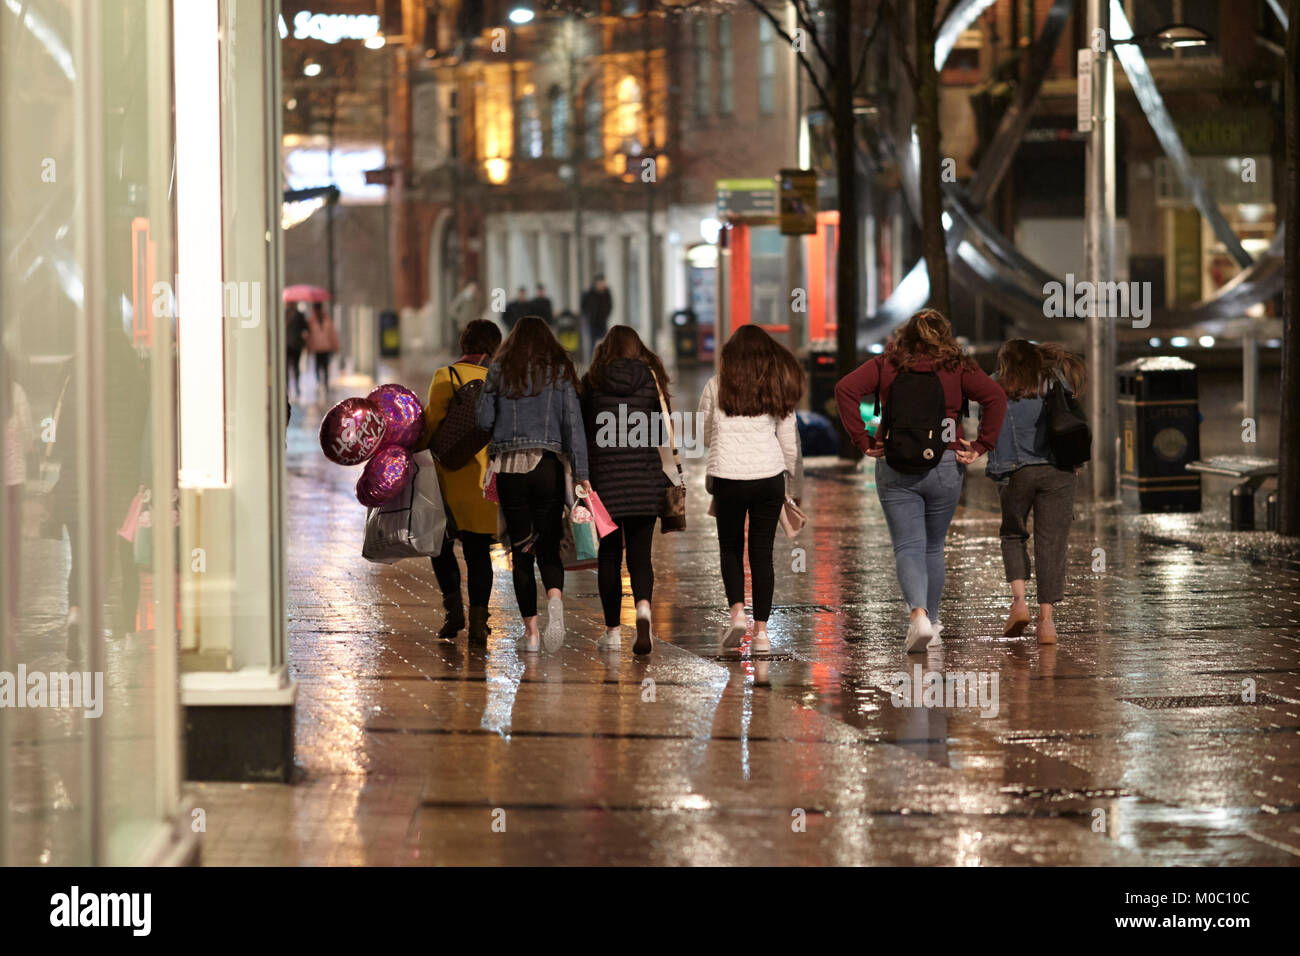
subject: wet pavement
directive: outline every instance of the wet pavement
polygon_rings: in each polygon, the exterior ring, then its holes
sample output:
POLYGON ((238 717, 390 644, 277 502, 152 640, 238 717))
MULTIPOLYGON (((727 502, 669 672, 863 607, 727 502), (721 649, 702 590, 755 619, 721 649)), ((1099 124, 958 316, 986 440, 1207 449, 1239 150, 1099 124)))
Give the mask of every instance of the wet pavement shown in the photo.
POLYGON ((357 472, 325 461, 315 438, 322 405, 295 406, 289 441, 289 612, 293 679, 298 682, 297 779, 292 785, 189 784, 186 791, 208 818, 202 853, 207 864, 1290 864, 1300 862, 1300 578, 1294 548, 1244 554, 1186 516, 1131 516, 1114 507, 1078 506, 1056 647, 1000 637, 1006 605, 995 514, 972 504, 959 510, 950 532, 942 646, 923 656, 903 654, 904 619, 887 532, 869 475, 827 460, 810 462, 805 504, 810 524, 793 542, 778 533, 771 655, 719 651, 717 634, 726 614, 701 460, 687 461, 689 531, 655 538, 654 653, 634 660, 631 593, 625 595, 623 648, 598 651, 601 618, 594 571, 569 573, 566 583, 567 644, 556 655, 523 653, 504 556, 498 555, 487 651, 436 639, 442 608, 428 562, 369 565, 359 556, 364 511, 351 493, 357 472), (895 706, 900 671, 919 706, 895 706))

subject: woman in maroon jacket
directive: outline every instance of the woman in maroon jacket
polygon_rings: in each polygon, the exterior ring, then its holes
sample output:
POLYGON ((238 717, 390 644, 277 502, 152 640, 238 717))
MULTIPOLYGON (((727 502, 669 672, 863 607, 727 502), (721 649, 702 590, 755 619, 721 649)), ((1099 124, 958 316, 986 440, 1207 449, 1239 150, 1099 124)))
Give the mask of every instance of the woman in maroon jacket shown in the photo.
POLYGON ((905 650, 923 652, 928 645, 941 643, 938 617, 945 575, 944 550, 946 535, 960 495, 965 467, 995 446, 1008 403, 1003 390, 969 358, 963 357, 947 318, 929 308, 913 315, 896 333, 883 354, 870 360, 840 381, 835 390, 841 419, 856 447, 875 460, 876 489, 890 530, 900 587, 910 612, 905 650), (962 407, 968 398, 981 406, 980 430, 976 442, 965 441, 960 429, 962 407), (867 433, 859 409, 864 398, 877 395, 885 414, 875 439, 867 433))

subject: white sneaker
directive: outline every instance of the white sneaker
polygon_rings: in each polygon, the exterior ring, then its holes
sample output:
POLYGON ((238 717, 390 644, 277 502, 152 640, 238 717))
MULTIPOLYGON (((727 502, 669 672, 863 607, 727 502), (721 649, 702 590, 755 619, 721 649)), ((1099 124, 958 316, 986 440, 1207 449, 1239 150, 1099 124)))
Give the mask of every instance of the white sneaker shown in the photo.
POLYGON ((747 628, 745 619, 733 619, 730 624, 723 626, 721 644, 723 649, 733 649, 739 646, 747 628))
POLYGON ((756 633, 751 641, 751 655, 756 654, 765 654, 770 653, 770 641, 767 632, 765 631, 760 633, 756 633))
POLYGON ((931 623, 927 615, 923 613, 922 615, 911 617, 905 641, 905 649, 907 653, 923 652, 934 635, 931 623))
POLYGON ((557 652, 564 642, 565 634, 563 606, 563 601, 561 597, 556 597, 548 599, 548 619, 543 634, 543 640, 546 650, 551 653, 557 652))
POLYGON ((598 648, 603 650, 621 647, 621 627, 605 629, 596 642, 598 648))
POLYGON ((943 642, 940 636, 943 626, 940 622, 936 621, 932 623, 933 638, 926 647, 930 648, 942 646, 943 642))
POLYGON ((525 632, 522 640, 524 652, 531 653, 537 653, 540 648, 540 636, 534 635, 525 632))

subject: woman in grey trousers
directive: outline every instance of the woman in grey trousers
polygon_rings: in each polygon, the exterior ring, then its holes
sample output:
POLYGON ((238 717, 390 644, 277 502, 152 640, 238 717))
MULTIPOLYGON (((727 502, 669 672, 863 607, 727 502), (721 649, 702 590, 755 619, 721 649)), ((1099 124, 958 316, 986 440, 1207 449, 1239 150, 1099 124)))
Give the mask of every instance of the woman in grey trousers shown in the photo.
POLYGON ((1012 339, 999 350, 995 377, 1008 396, 1007 412, 997 443, 989 456, 986 472, 999 486, 1002 515, 1000 538, 1005 571, 1012 590, 1012 601, 1003 636, 1018 637, 1031 621, 1025 588, 1030 568, 1028 549, 1028 517, 1033 511, 1034 563, 1039 611, 1035 629, 1039 644, 1056 644, 1057 638, 1053 608, 1063 598, 1068 539, 1072 521, 1076 479, 1075 471, 1057 468, 1047 441, 1047 425, 1043 398, 1048 377, 1059 376, 1077 396, 1087 383, 1082 359, 1055 344, 1040 346, 1023 339, 1012 339))

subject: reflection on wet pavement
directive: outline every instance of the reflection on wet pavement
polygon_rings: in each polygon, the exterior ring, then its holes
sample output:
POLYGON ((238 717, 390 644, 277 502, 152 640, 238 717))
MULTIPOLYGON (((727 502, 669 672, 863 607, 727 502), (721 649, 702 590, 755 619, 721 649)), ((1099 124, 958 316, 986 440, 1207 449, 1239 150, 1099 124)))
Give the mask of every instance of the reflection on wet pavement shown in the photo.
POLYGON ((497 569, 488 649, 436 640, 442 608, 428 563, 368 564, 359 557, 363 512, 350 493, 355 473, 320 456, 314 430, 323 408, 296 407, 290 436, 289 533, 291 664, 299 689, 296 741, 299 779, 292 785, 188 785, 189 794, 207 812, 206 863, 605 864, 1292 864, 1300 861, 1300 571, 1287 555, 1247 562, 1225 545, 1195 540, 1173 521, 1080 504, 1071 540, 1071 568, 1056 647, 1000 637, 1005 606, 996 514, 961 508, 950 533, 942 647, 909 657, 901 650, 904 621, 887 533, 868 475, 813 461, 805 507, 811 523, 793 543, 778 534, 776 603, 767 658, 720 652, 716 636, 726 612, 700 460, 689 462, 689 531, 656 538, 655 651, 644 661, 631 657, 632 604, 625 598, 623 648, 597 650, 601 621, 594 572, 571 573, 566 582, 567 645, 557 654, 527 654, 518 646, 509 576, 497 569), (971 682, 967 706, 895 706, 900 678, 919 688, 957 678, 971 682), (995 692, 995 706, 977 706, 975 687, 995 692))

